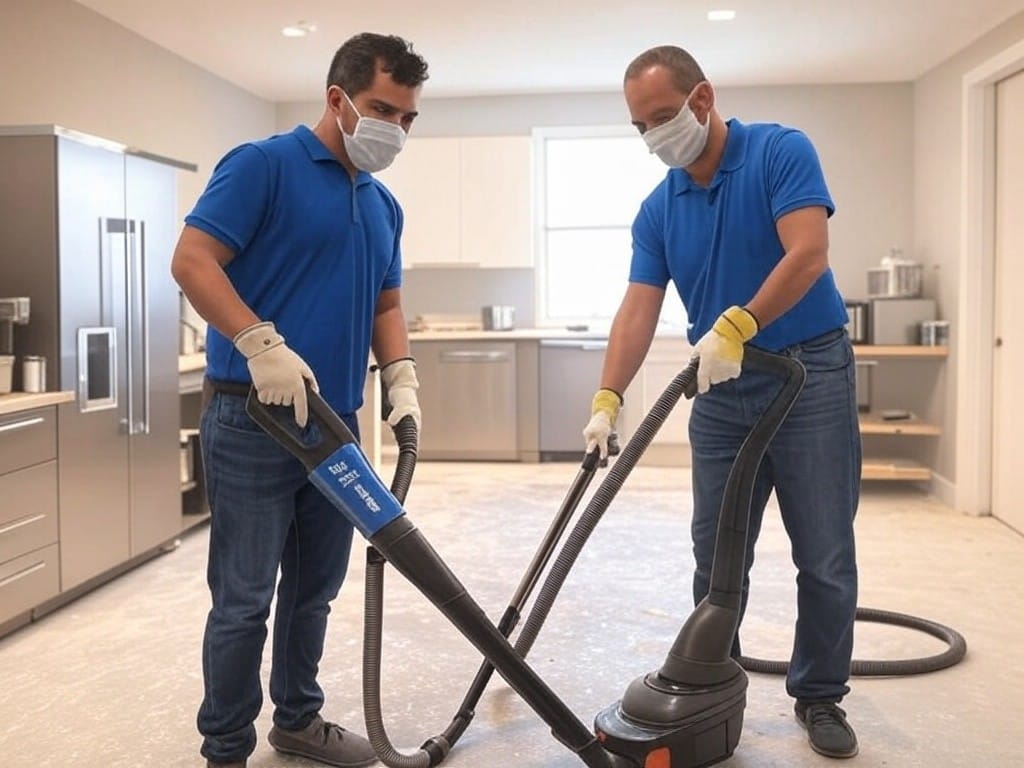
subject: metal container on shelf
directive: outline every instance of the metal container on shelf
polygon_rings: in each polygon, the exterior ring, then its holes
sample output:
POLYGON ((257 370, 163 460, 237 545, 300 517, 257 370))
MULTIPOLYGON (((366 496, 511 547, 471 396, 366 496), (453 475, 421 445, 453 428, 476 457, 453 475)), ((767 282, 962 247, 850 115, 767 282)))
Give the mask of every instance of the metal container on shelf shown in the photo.
POLYGON ((922 295, 923 267, 920 263, 903 258, 900 249, 894 247, 888 256, 882 260, 881 266, 868 269, 868 298, 916 298, 922 295))
POLYGON ((33 355, 27 355, 22 357, 22 388, 24 392, 31 393, 40 393, 46 391, 46 361, 45 357, 33 355))
POLYGON ((515 307, 510 305, 490 305, 482 307, 482 322, 484 330, 510 330, 514 329, 515 323, 515 307))
POLYGON ((948 346, 949 342, 949 337, 950 325, 948 321, 934 320, 929 321, 925 321, 920 324, 920 344, 928 346, 948 346))
POLYGON ((864 301, 847 300, 845 304, 849 320, 846 327, 851 340, 854 344, 867 344, 870 338, 868 328, 868 323, 870 304, 864 301))

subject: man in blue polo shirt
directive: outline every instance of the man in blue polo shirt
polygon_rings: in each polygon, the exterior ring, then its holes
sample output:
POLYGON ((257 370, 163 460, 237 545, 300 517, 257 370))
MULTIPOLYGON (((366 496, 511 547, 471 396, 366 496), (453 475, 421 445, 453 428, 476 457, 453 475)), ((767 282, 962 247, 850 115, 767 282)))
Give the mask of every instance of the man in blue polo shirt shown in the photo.
POLYGON ((828 218, 834 210, 814 148, 804 133, 778 125, 723 121, 715 109, 715 92, 695 60, 682 49, 664 45, 641 54, 626 70, 623 89, 631 117, 649 147, 671 170, 642 205, 634 223, 630 283, 613 322, 600 384, 584 434, 588 450, 598 445, 603 453, 622 402, 621 396, 635 375, 653 338, 667 284, 673 282, 689 314, 688 337, 699 357, 698 390, 690 421, 694 504, 692 530, 696 566, 692 589, 697 603, 708 593, 718 515, 730 466, 753 423, 777 392, 780 382, 761 372, 740 372, 745 342, 799 359, 807 369, 806 386, 770 446, 756 480, 746 557, 748 574, 768 495, 775 491, 798 571, 798 619, 786 686, 814 750, 829 757, 851 757, 857 753, 857 739, 838 703, 848 692, 857 589, 853 522, 859 495, 861 452, 856 408, 852 346, 843 328, 848 316, 828 265, 828 218))
POLYGON ((353 528, 310 482, 301 464, 259 429, 244 411, 245 396, 251 383, 261 402, 293 406, 298 426, 307 423, 306 381, 322 395, 355 434, 371 344, 393 407, 390 424, 410 415, 419 425, 417 382, 400 301, 402 210, 387 189, 370 175, 393 162, 415 117, 427 63, 399 37, 364 34, 349 39, 335 54, 328 73, 325 111, 316 126, 236 147, 221 160, 185 225, 173 258, 172 272, 194 307, 209 323, 206 384, 200 436, 212 516, 207 580, 213 597, 203 644, 204 698, 197 716, 208 766, 243 766, 257 744, 254 723, 262 704, 260 668, 270 606, 278 585, 269 691, 274 705, 273 726, 267 738, 275 749, 335 766, 368 766, 376 757, 367 739, 322 719, 323 692, 317 682, 330 602, 337 596, 347 569, 353 528))

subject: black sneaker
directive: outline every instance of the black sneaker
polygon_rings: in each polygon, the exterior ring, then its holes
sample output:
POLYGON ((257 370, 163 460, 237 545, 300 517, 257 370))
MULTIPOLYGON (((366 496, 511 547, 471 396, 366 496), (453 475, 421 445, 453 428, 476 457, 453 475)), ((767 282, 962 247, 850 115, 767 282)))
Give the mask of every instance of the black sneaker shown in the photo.
POLYGON ((320 715, 316 715, 306 728, 296 731, 285 730, 274 725, 268 735, 268 742, 279 752, 296 755, 339 768, 357 768, 370 765, 377 761, 376 753, 368 740, 360 735, 348 731, 335 724, 324 721, 320 715))
POLYGON ((848 724, 845 711, 833 703, 805 703, 797 700, 794 710, 798 721, 807 729, 810 744, 813 750, 825 756, 835 758, 849 758, 858 754, 858 742, 852 727, 848 724))

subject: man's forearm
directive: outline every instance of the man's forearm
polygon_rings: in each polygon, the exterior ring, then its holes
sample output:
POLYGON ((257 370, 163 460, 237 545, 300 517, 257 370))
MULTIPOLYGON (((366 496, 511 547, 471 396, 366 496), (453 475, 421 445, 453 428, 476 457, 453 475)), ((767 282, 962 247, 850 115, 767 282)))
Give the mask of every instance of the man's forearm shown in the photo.
POLYGON ((378 365, 384 365, 397 359, 410 356, 410 349, 406 324, 404 314, 400 306, 395 306, 377 314, 374 318, 372 344, 374 355, 378 365))
POLYGON ((772 271, 754 296, 744 307, 757 319, 760 328, 763 329, 798 303, 827 269, 828 265, 826 253, 818 251, 794 251, 785 255, 772 271))
POLYGON ((657 314, 660 304, 654 308, 653 315, 649 309, 642 311, 632 306, 627 301, 616 315, 611 328, 608 347, 603 366, 600 386, 614 391, 623 395, 645 359, 653 337, 657 322, 657 314))

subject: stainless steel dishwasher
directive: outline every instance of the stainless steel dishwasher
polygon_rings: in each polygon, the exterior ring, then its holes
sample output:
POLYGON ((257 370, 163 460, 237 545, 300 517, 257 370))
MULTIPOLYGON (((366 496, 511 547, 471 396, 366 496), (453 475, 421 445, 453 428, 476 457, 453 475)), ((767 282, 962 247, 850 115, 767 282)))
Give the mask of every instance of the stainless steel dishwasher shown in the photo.
POLYGON ((590 416, 590 401, 599 384, 607 343, 606 339, 587 340, 541 340, 539 355, 540 387, 539 418, 540 461, 578 461, 582 459, 584 448, 582 432, 590 416))
POLYGON ((418 451, 420 458, 428 460, 514 460, 518 458, 516 404, 516 342, 464 341, 458 342, 420 341, 413 344, 420 383, 419 396, 424 422, 423 433, 418 451))

